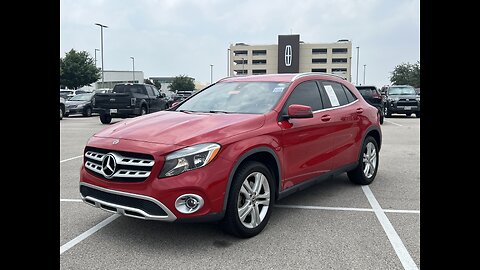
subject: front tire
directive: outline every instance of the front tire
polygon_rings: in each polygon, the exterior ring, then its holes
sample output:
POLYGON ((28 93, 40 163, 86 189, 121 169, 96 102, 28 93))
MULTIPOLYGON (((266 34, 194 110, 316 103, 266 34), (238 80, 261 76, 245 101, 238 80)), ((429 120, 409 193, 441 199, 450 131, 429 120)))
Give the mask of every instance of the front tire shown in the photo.
POLYGON ((415 112, 416 118, 420 118, 420 112, 416 112, 416 114, 415 112))
POLYGON ((60 120, 62 120, 63 119, 64 111, 60 105, 60 120))
POLYGON ((112 119, 111 115, 107 114, 101 114, 100 116, 100 120, 102 123, 103 124, 110 124, 112 119))
POLYGON ((363 185, 367 185, 374 181, 378 168, 379 160, 378 149, 378 145, 376 141, 372 136, 368 136, 365 140, 362 146, 362 151, 359 158, 357 167, 347 173, 350 181, 356 184, 363 185))
POLYGON ((236 172, 230 189, 225 216, 221 223, 222 226, 225 231, 238 237, 245 238, 253 237, 261 232, 267 224, 272 211, 275 189, 271 172, 264 164, 254 161, 247 161, 236 172))
POLYGON ((90 107, 88 107, 84 110, 83 115, 83 116, 88 117, 90 117, 92 114, 92 108, 90 107))
POLYGON ((411 113, 406 113, 406 116, 409 117, 413 114, 411 113))

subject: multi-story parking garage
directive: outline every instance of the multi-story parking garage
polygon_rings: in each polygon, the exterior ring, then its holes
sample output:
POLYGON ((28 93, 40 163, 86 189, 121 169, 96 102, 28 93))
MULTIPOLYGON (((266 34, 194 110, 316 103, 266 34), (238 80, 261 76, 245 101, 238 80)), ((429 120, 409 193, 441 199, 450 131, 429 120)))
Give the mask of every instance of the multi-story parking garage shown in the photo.
POLYGON ((251 45, 243 43, 230 44, 229 55, 229 70, 230 76, 281 73, 322 72, 332 73, 339 75, 351 82, 351 68, 352 42, 348 40, 342 40, 332 43, 306 43, 300 40, 300 35, 278 35, 278 44, 266 45, 251 45))

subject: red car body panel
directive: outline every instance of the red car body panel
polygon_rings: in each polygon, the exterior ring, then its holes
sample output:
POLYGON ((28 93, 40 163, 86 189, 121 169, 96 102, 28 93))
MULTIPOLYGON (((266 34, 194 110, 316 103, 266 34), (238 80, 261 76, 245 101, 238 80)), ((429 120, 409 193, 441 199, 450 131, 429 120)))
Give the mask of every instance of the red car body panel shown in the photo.
MULTIPOLYGON (((365 102, 353 85, 342 79, 327 75, 308 75, 293 81, 273 109, 266 114, 242 114, 196 113, 169 111, 163 111, 125 120, 110 126, 91 137, 86 146, 117 151, 121 151, 153 155, 155 161, 150 176, 143 182, 119 182, 111 181, 95 175, 82 166, 80 174, 80 181, 104 188, 152 197, 164 204, 178 219, 197 217, 223 212, 231 178, 240 158, 254 149, 267 148, 274 154, 279 166, 279 189, 277 193, 318 176, 357 162, 362 143, 368 128, 373 128, 381 133, 377 109, 365 102), (335 81, 349 88, 358 99, 343 107, 326 109, 313 112, 313 118, 280 120, 279 114, 289 95, 300 82, 313 79, 335 81), (206 142, 218 143, 222 147, 214 160, 204 167, 166 178, 159 178, 167 154, 185 147, 206 142), (175 200, 184 193, 192 193, 200 195, 204 200, 204 206, 197 212, 190 214, 183 214, 175 209, 175 200), (119 140, 118 144, 112 144, 114 140, 119 140)), ((219 82, 240 81, 267 81, 290 82, 296 74, 278 74, 228 78, 219 82)))

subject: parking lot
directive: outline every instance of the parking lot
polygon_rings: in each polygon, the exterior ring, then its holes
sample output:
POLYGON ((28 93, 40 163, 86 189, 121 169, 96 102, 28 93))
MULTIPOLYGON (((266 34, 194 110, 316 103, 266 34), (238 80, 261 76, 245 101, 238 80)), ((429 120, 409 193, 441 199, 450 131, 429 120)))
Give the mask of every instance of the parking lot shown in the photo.
MULTIPOLYGON (((420 118, 397 116, 386 118, 382 126, 383 138, 379 168, 375 181, 369 186, 352 185, 345 174, 296 193, 278 202, 264 231, 257 236, 249 239, 239 239, 224 233, 216 224, 208 223, 189 224, 148 221, 115 215, 87 205, 81 201, 78 186, 83 149, 89 137, 106 126, 101 124, 98 116, 88 117, 68 117, 60 121, 60 269, 415 269, 420 268, 420 118)), ((113 122, 122 121, 116 118, 113 122)))

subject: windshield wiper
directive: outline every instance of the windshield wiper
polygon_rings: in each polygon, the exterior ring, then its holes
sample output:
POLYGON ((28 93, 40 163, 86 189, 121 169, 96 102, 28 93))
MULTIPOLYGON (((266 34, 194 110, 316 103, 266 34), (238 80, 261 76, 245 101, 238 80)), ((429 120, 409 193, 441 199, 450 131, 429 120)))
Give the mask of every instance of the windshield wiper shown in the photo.
POLYGON ((230 112, 218 110, 211 110, 208 112, 213 113, 222 113, 227 114, 230 112))

